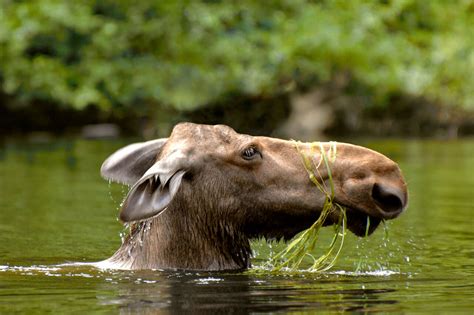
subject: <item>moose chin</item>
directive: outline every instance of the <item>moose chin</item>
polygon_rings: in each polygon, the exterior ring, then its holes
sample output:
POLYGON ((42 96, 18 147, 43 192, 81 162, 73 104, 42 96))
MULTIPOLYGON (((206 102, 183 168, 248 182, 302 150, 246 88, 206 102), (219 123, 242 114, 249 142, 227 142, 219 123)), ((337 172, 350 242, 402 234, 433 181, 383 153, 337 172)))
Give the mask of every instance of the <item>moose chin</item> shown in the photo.
MULTIPOLYGON (((228 126, 182 123, 175 126, 170 136, 166 138, 128 145, 114 153, 102 164, 101 173, 104 178, 131 186, 121 208, 120 219, 131 226, 130 234, 112 257, 95 265, 101 267, 123 269, 241 270, 249 267, 251 254, 250 240, 254 238, 289 239, 315 222, 322 210, 326 196, 313 185, 302 162, 301 153, 308 155, 316 162, 322 159, 321 152, 312 150, 312 143, 299 143, 297 151, 294 142, 273 138, 239 134, 228 126)), ((346 208, 348 229, 358 236, 370 235, 381 221, 396 218, 407 206, 407 187, 398 165, 384 155, 363 147, 337 142, 337 158, 330 162, 331 178, 334 189, 334 201, 346 208), (370 218, 370 229, 366 232, 366 221, 370 218)), ((328 183, 329 175, 327 170, 320 168, 321 181, 328 183)), ((333 213, 325 224, 338 223, 338 213, 333 213)), ((321 143, 323 149, 329 150, 330 143, 321 143)))

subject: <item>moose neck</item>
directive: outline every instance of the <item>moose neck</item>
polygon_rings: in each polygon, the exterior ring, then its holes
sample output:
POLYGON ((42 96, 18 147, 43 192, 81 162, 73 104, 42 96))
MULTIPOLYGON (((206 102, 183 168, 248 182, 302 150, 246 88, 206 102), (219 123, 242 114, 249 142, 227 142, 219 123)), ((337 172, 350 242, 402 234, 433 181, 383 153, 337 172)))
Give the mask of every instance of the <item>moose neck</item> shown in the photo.
POLYGON ((173 204, 159 216, 133 224, 130 234, 119 249, 108 261, 116 267, 130 269, 175 269, 198 270, 235 270, 248 268, 250 264, 250 246, 248 238, 230 223, 211 215, 209 209, 203 209, 197 205, 191 205, 176 200, 173 204))

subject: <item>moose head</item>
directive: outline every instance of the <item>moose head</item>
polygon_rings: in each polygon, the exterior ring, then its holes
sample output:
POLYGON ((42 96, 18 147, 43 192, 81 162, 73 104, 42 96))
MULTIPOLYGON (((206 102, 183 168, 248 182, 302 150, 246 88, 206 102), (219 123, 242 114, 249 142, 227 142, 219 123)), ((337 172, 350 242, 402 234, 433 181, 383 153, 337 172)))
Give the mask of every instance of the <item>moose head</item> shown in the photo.
MULTIPOLYGON (((327 195, 317 189, 309 178, 300 154, 310 156, 316 163, 322 158, 320 149, 315 151, 311 143, 299 143, 297 149, 293 141, 239 134, 229 127, 222 125, 213 126, 183 123, 175 126, 169 138, 128 145, 113 154, 102 164, 101 173, 104 178, 131 186, 120 213, 120 219, 133 225, 131 233, 119 250, 109 259, 100 263, 110 267, 136 269, 173 269, 218 270, 243 269, 250 265, 250 239, 260 237, 271 239, 289 239, 315 222, 322 210, 327 195)), ((381 154, 366 148, 349 144, 337 143, 337 158, 330 162, 331 177, 334 189, 334 201, 345 207, 349 230, 360 237, 366 235, 366 221, 370 219, 369 235, 375 230, 381 221, 396 218, 407 206, 407 187, 400 170, 396 163, 381 154)), ((329 184, 329 174, 327 168, 319 168, 320 181, 329 184)), ((326 224, 337 223, 341 214, 334 210, 328 218, 326 224)), ((330 143, 321 143, 322 150, 329 150, 330 143)))

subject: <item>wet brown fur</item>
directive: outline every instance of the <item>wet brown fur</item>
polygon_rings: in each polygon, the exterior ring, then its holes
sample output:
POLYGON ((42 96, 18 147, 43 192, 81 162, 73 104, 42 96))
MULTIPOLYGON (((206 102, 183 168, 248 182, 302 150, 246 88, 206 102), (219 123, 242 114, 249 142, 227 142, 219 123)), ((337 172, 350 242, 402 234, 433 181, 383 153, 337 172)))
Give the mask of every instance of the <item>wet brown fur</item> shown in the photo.
MULTIPOLYGON (((185 165, 179 166, 187 171, 178 191, 166 210, 157 216, 141 221, 132 223, 131 233, 116 253, 106 261, 111 267, 133 269, 235 270, 249 268, 251 253, 249 240, 256 237, 277 238, 290 238, 313 223, 317 218, 324 202, 324 195, 319 192, 310 181, 293 142, 265 137, 255 137, 239 134, 227 126, 210 126, 185 123, 176 126, 157 158, 159 160, 180 149, 188 158, 185 165), (262 157, 249 161, 242 158, 242 151, 252 145, 261 153, 262 157)), ((360 225, 366 224, 363 218, 369 216, 377 220, 389 219, 398 215, 406 205, 406 185, 397 165, 379 153, 360 147, 347 144, 337 144, 337 160, 331 165, 336 197, 336 201, 348 207, 350 229, 358 235, 362 234, 360 225), (371 197, 374 183, 382 183, 400 192, 402 206, 399 212, 386 213, 371 197)), ((310 144, 302 144, 302 149, 319 161, 319 150, 312 151, 310 144)), ((327 173, 321 168, 321 174, 327 182, 327 173)))

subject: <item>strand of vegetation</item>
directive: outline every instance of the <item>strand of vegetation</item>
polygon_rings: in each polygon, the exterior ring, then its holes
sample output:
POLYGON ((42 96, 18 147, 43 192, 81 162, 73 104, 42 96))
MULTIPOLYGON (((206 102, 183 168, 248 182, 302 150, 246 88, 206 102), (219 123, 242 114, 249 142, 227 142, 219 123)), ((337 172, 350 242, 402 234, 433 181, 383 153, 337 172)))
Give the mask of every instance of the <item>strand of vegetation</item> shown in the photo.
POLYGON ((295 271, 302 270, 301 267, 307 257, 312 258, 312 263, 310 267, 303 270, 310 272, 323 272, 333 267, 339 255, 343 245, 346 232, 347 222, 345 209, 340 205, 334 202, 334 185, 330 166, 330 162, 334 162, 336 158, 337 147, 335 142, 332 142, 327 153, 321 143, 312 144, 311 149, 311 157, 301 150, 299 143, 295 141, 295 146, 302 158, 303 163, 311 181, 321 192, 325 194, 325 202, 320 215, 314 224, 291 241, 285 249, 273 256, 267 265, 274 272, 283 271, 295 271), (330 244, 325 253, 318 258, 316 258, 311 254, 314 250, 319 239, 319 234, 320 230, 328 216, 336 210, 340 213, 338 222, 334 227, 334 235, 330 244), (328 188, 319 169, 322 164, 326 167, 329 186, 328 188), (319 147, 321 158, 316 166, 312 157, 314 155, 316 146, 319 147))

